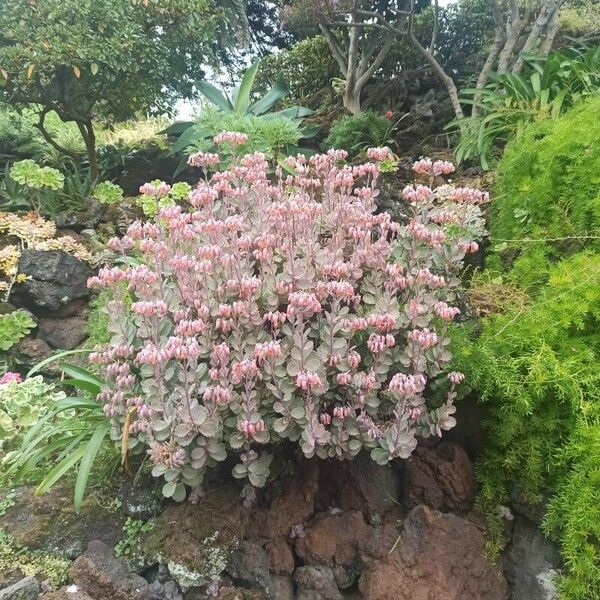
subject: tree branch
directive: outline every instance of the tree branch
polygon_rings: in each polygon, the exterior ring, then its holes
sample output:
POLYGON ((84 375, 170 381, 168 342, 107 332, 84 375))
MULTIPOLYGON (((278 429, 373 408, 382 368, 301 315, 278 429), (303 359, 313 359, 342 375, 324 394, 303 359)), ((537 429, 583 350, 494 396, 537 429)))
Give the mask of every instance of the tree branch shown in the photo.
POLYGON ((381 65, 383 61, 391 49, 395 37, 391 34, 388 34, 387 38, 378 53, 375 59, 367 70, 361 75, 356 84, 357 89, 361 89, 377 70, 381 65))
POLYGON ((434 7, 433 12, 434 16, 433 29, 429 47, 429 52, 432 53, 434 51, 438 33, 439 23, 439 7, 438 0, 434 0, 434 7))
POLYGON ((512 70, 513 73, 519 73, 522 69, 524 62, 523 55, 532 52, 539 40, 544 29, 548 26, 549 22, 553 19, 554 13, 558 11, 565 0, 548 0, 542 7, 521 50, 520 55, 514 64, 512 70))
POLYGON ((474 95, 474 102, 471 114, 476 117, 480 111, 478 104, 482 98, 482 93, 478 90, 483 90, 487 82, 489 72, 491 71, 500 51, 504 38, 504 22, 501 7, 497 0, 490 0, 495 23, 494 38, 487 57, 478 77, 476 85, 477 90, 474 95))
POLYGON ((51 109, 46 106, 39 114, 39 121, 35 126, 41 133, 46 142, 59 152, 65 155, 75 159, 79 158, 78 154, 63 147, 56 142, 45 128, 44 124, 46 115, 51 109))
POLYGON ((345 61, 338 41, 329 27, 323 24, 319 24, 319 27, 344 77, 347 77, 347 65, 345 61))

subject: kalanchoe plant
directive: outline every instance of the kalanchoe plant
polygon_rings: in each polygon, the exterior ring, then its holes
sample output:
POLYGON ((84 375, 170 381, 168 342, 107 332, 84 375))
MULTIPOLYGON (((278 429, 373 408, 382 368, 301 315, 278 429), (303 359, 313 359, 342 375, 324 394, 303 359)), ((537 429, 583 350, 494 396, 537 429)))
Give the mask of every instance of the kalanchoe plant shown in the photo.
MULTIPOLYGON (((164 495, 182 501, 188 486, 200 486, 205 471, 234 451, 241 458, 232 474, 249 482, 244 493, 249 498, 268 478, 270 457, 265 449, 284 439, 297 442, 307 457, 350 459, 366 448, 378 463, 410 456, 420 436, 438 435, 453 426, 455 387, 464 376, 443 371, 451 358, 445 329, 459 311, 453 304, 464 255, 478 250, 472 234, 483 233, 480 204, 489 198, 481 191, 444 186, 436 191, 421 183, 404 189, 413 214, 404 226, 392 221, 388 213, 374 214, 380 161, 391 160, 388 148, 369 149, 369 163, 351 166, 344 163, 346 152, 335 150, 309 158, 287 158, 288 175, 279 169, 274 181, 267 177, 268 164, 261 153, 242 156, 230 170, 217 172, 189 193, 190 210, 177 205, 161 207, 154 222, 132 224, 125 237, 108 242, 113 251, 136 252, 136 261, 122 261, 123 266, 102 268, 88 285, 112 290, 115 298, 108 306, 113 337, 108 347, 91 355, 91 361, 105 365, 106 383, 99 397, 114 425, 113 438, 122 440, 123 448, 148 450, 155 476, 165 478, 164 495), (442 401, 427 401, 429 384, 444 382, 447 391, 442 401)), ((453 171, 451 163, 423 160, 415 165, 416 174, 426 180, 453 171)), ((193 164, 216 169, 219 156, 198 154, 193 164)), ((224 132, 218 142, 235 144, 239 136, 224 132)))

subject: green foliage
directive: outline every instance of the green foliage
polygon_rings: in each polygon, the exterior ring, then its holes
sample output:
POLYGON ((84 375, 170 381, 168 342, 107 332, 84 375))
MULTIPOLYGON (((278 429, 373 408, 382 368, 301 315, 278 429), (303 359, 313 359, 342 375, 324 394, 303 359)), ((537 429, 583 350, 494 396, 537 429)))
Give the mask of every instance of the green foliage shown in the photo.
POLYGON ((481 335, 473 341, 465 330, 455 333, 455 367, 465 372, 467 380, 490 406, 490 441, 480 466, 482 489, 480 500, 487 514, 493 514, 497 505, 507 500, 508 491, 515 481, 530 500, 539 499, 542 492, 555 491, 564 468, 557 460, 557 452, 569 441, 574 429, 596 413, 600 402, 600 371, 597 367, 600 356, 600 287, 597 283, 600 272, 600 256, 581 252, 551 268, 548 283, 529 308, 515 308, 485 320, 481 335))
POLYGON ((600 211, 597 141, 600 130, 600 98, 586 100, 556 121, 530 126, 519 140, 510 143, 500 163, 496 197, 490 221, 496 251, 487 262, 497 271, 494 278, 529 298, 505 305, 500 312, 484 318, 478 333, 463 329, 454 331, 454 366, 464 371, 470 384, 489 406, 489 441, 477 469, 481 486, 479 504, 487 516, 491 550, 498 552, 502 546, 503 524, 497 507, 509 501, 509 492, 515 485, 531 501, 551 498, 545 522, 546 532, 558 541, 566 564, 560 583, 563 600, 588 600, 600 597, 600 511, 597 499, 600 482, 600 309, 600 254, 597 240, 583 237, 598 234, 600 211))
POLYGON ((332 90, 330 83, 333 78, 339 75, 339 68, 331 54, 326 42, 322 36, 316 36, 299 41, 290 48, 277 53, 273 53, 262 59, 255 84, 258 91, 264 92, 278 81, 284 72, 289 92, 284 101, 294 104, 303 104, 307 102, 314 107, 320 106, 327 101, 331 102, 332 90))
POLYGON ((53 190, 58 190, 64 185, 64 175, 56 169, 49 167, 42 167, 34 161, 30 159, 25 159, 14 164, 10 170, 10 177, 18 183, 32 189, 36 190, 46 188, 53 190))
MULTIPOLYGON (((519 135, 529 123, 558 118, 564 111, 583 97, 596 94, 600 88, 600 46, 584 50, 573 49, 554 53, 543 59, 531 58, 523 74, 510 73, 490 76, 491 81, 483 90, 465 88, 462 93, 470 96, 481 94, 481 99, 477 104, 482 114, 450 123, 448 128, 459 133, 460 137, 456 149, 456 155, 458 162, 478 157, 483 168, 487 169, 495 158, 499 144, 504 143, 519 135)), ((468 104, 475 104, 470 100, 464 100, 468 104)))
POLYGON ((0 531, 0 572, 11 573, 17 571, 26 576, 34 576, 47 581, 54 588, 58 588, 68 582, 68 572, 71 562, 56 555, 36 550, 31 550, 15 542, 12 536, 0 531))
POLYGON ((114 550, 115 556, 125 558, 131 566, 146 566, 147 560, 144 555, 144 551, 141 541, 143 534, 150 532, 154 526, 154 521, 145 521, 128 517, 124 523, 123 530, 125 537, 115 546, 114 550))
POLYGON ((4 41, 0 47, 1 83, 0 91, 7 103, 17 106, 38 106, 42 123, 49 111, 54 110, 63 121, 75 121, 86 144, 92 170, 95 158, 93 128, 94 121, 114 122, 132 118, 137 112, 170 110, 176 97, 192 97, 195 93, 193 85, 199 74, 198 65, 212 58, 216 27, 223 21, 224 13, 209 0, 134 0, 123 2, 108 0, 0 0, 0 37, 4 41))
MULTIPOLYGON (((186 149, 186 155, 198 151, 208 151, 215 152, 217 148, 213 142, 214 136, 223 131, 233 131, 247 134, 249 139, 241 148, 240 152, 247 153, 259 151, 274 159, 281 155, 293 155, 299 151, 298 144, 305 134, 301 124, 301 120, 283 115, 271 118, 253 115, 239 115, 233 112, 225 112, 213 107, 208 107, 203 110, 194 126, 184 133, 173 150, 186 149)), ((231 149, 223 146, 218 149, 227 164, 231 158, 231 149)))
POLYGON ((541 123, 527 129, 521 137, 508 145, 499 165, 490 226, 493 243, 508 256, 515 256, 515 249, 520 249, 515 267, 528 281, 519 278, 524 284, 535 283, 531 278, 543 271, 543 264, 592 245, 598 248, 598 241, 592 238, 600 236, 600 154, 596 151, 600 132, 600 98, 594 98, 580 104, 557 121, 541 123), (538 241, 522 243, 523 238, 529 238, 538 241), (512 243, 503 240, 518 240, 512 243))
POLYGON ((54 384, 45 383, 40 375, 26 380, 21 383, 13 382, 0 385, 0 455, 5 462, 10 456, 10 452, 21 444, 25 431, 30 428, 52 408, 55 403, 65 398, 65 394, 57 390, 54 384))
MULTIPOLYGON (((321 127, 317 126, 306 126, 302 124, 303 118, 311 114, 311 110, 298 106, 293 106, 277 111, 270 110, 289 93, 284 80, 278 79, 270 90, 257 100, 252 103, 254 81, 260 64, 260 60, 248 68, 231 96, 224 93, 208 82, 204 81, 198 83, 199 89, 212 105, 205 108, 195 123, 176 123, 165 130, 166 133, 180 136, 172 149, 173 154, 187 149, 187 153, 200 150, 215 150, 211 138, 224 131, 234 131, 248 134, 252 143, 244 145, 244 152, 260 151, 275 157, 280 153, 293 154, 298 152, 297 144, 299 140, 313 137, 321 127)), ((184 159, 177 172, 186 164, 184 159)))
POLYGON ((380 147, 393 144, 392 133, 396 124, 384 116, 373 111, 367 110, 356 115, 346 116, 334 121, 327 137, 322 144, 323 149, 335 148, 348 151, 350 157, 355 157, 362 153, 369 147, 380 147))
POLYGON ((25 118, 16 111, 7 106, 0 106, 0 161, 3 163, 14 159, 31 158, 38 158, 42 155, 46 145, 39 131, 34 126, 33 122, 25 118))
POLYGON ((94 188, 93 197, 103 204, 112 204, 120 202, 123 198, 123 191, 121 187, 109 181, 105 181, 97 184, 94 188))
POLYGON ((15 344, 32 330, 36 326, 35 322, 29 313, 24 310, 17 310, 6 314, 0 315, 0 350, 7 351, 15 344))
MULTIPOLYGON (((98 456, 102 455, 106 468, 114 464, 114 452, 111 444, 106 444, 110 427, 101 405, 95 400, 85 397, 65 397, 56 401, 42 417, 27 431, 19 448, 14 452, 9 461, 9 475, 16 481, 26 481, 32 477, 39 479, 39 470, 43 467, 44 475, 35 492, 42 495, 68 473, 77 469, 74 491, 74 502, 76 509, 80 507, 92 468, 98 456)), ((63 382, 94 398, 100 392, 101 380, 86 369, 61 362, 61 367, 68 378, 63 382)))

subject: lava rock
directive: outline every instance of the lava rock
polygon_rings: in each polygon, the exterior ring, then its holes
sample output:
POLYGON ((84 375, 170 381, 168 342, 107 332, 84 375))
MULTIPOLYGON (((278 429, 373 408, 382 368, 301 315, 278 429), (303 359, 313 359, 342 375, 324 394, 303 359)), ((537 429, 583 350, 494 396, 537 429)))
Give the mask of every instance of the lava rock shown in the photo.
POLYGON ((561 562, 558 550, 541 532, 535 525, 523 517, 517 516, 514 522, 512 539, 503 557, 504 573, 512 590, 511 600, 557 600, 559 596, 554 580, 559 573, 561 562))
POLYGON ((87 336, 86 329, 86 320, 80 317, 71 317, 63 319, 45 318, 41 318, 39 324, 38 337, 48 343, 51 347, 60 349, 71 350, 76 348, 79 344, 85 340, 87 336))
POLYGON ((419 444, 406 464, 405 470, 404 493, 404 500, 407 507, 412 508, 419 504, 424 504, 438 510, 447 511, 468 511, 472 509, 476 493, 476 482, 473 464, 463 449, 455 443, 443 441, 433 442, 427 442, 419 444))
POLYGON ((55 250, 47 251, 26 249, 22 251, 18 270, 31 278, 13 289, 14 302, 28 308, 37 314, 46 315, 53 313, 77 298, 88 298, 90 293, 87 287, 87 280, 92 275, 92 271, 84 262, 61 250, 55 250))
POLYGON ((245 540, 240 543, 238 548, 233 551, 230 557, 226 571, 238 585, 262 589, 266 591, 270 588, 272 582, 269 570, 269 563, 267 554, 261 545, 255 542, 245 540))
POLYGON ((90 543, 85 553, 74 561, 70 568, 69 575, 78 587, 82 588, 96 600, 146 600, 148 596, 148 582, 140 576, 130 571, 125 561, 114 557, 112 548, 100 541, 96 540, 90 543))
MULTIPOLYGON (((52 349, 44 340, 37 338, 26 337, 21 340, 13 347, 12 352, 17 356, 22 364, 29 366, 35 365, 52 355, 52 349)), ((61 372, 59 370, 55 365, 50 364, 46 367, 55 373, 61 372)))
POLYGON ((281 537, 271 541, 266 544, 265 549, 267 553, 269 564, 269 571, 278 575, 290 575, 293 573, 295 565, 294 557, 291 549, 285 538, 281 537))
POLYGON ((54 221, 58 229, 71 229, 77 232, 86 229, 93 229, 102 221, 105 211, 105 206, 97 201, 92 199, 88 199, 85 204, 85 208, 77 211, 64 211, 58 214, 54 217, 54 221))
POLYGON ((276 576, 278 575, 272 577, 272 582, 269 592, 269 598, 273 600, 294 600, 294 587, 292 578, 288 576, 276 576))
POLYGON ((0 529, 13 537, 17 543, 33 550, 42 550, 46 552, 52 552, 69 559, 74 559, 83 553, 91 540, 99 539, 112 547, 123 537, 122 525, 125 519, 89 499, 85 500, 78 514, 73 507, 72 490, 55 486, 42 496, 35 496, 35 488, 26 486, 17 489, 14 505, 7 509, 4 515, 0 516, 0 529))
POLYGON ((296 552, 299 558, 307 565, 325 565, 330 566, 339 565, 350 566, 357 562, 362 541, 370 536, 371 529, 364 521, 363 514, 359 511, 345 512, 337 511, 318 514, 305 530, 304 536, 296 541, 296 552))
POLYGON ((157 483, 156 479, 144 478, 139 483, 130 482, 126 482, 120 492, 121 506, 123 513, 132 518, 145 521, 157 516, 164 510, 165 500, 157 483))
POLYGON ((397 506, 397 501, 400 496, 400 481, 398 475, 389 464, 382 466, 371 460, 368 454, 363 452, 351 461, 341 462, 336 460, 324 462, 320 467, 318 503, 323 509, 334 506, 346 511, 363 511, 368 518, 374 518, 397 506))
POLYGON ((39 583, 35 577, 30 576, 24 578, 10 586, 1 590, 0 591, 0 600, 37 600, 40 589, 39 583))
POLYGON ((506 582, 498 570, 488 563, 485 557, 485 540, 481 529, 472 522, 455 515, 442 513, 425 506, 417 506, 409 513, 404 523, 404 529, 392 552, 382 561, 369 564, 363 572, 359 584, 364 600, 428 600, 432 598, 448 600, 462 600, 469 598, 480 600, 506 600, 508 595, 506 582))
POLYGON ((342 596, 337 587, 334 576, 330 567, 322 566, 305 566, 297 568, 294 574, 294 580, 297 586, 296 600, 342 600, 342 596))
POLYGON ((65 586, 56 591, 45 594, 40 597, 44 600, 96 600, 84 591, 80 589, 75 585, 71 585, 69 586, 65 586))

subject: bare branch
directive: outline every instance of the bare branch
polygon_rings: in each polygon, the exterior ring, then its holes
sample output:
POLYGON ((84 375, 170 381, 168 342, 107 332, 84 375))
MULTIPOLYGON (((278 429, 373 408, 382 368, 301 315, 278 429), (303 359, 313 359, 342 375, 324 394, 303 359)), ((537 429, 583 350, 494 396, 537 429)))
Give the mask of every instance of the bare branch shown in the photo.
POLYGON ((394 41, 394 37, 392 34, 388 34, 388 36, 373 62, 367 70, 361 76, 356 83, 356 88, 361 89, 377 70, 380 66, 392 47, 394 41))
POLYGON ((329 27, 320 23, 319 27, 344 77, 347 77, 347 65, 342 52, 341 48, 337 39, 329 27))
MULTIPOLYGON (((41 133, 46 142, 59 152, 65 155, 75 159, 79 158, 78 154, 63 147, 56 142, 45 128, 45 118, 47 114, 52 108, 46 107, 38 114, 39 120, 35 125, 35 126, 41 133)), ((80 122, 77 122, 78 127, 80 122)))
POLYGON ((436 43, 438 33, 439 23, 439 7, 438 0, 434 0, 434 7, 433 14, 434 16, 432 36, 430 41, 429 50, 430 53, 433 53, 436 43))

